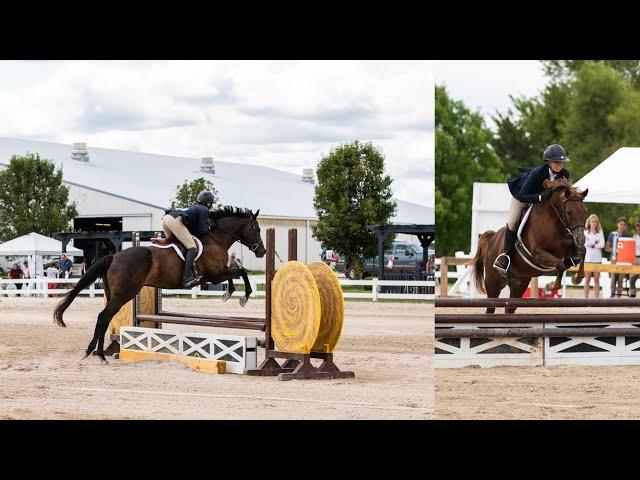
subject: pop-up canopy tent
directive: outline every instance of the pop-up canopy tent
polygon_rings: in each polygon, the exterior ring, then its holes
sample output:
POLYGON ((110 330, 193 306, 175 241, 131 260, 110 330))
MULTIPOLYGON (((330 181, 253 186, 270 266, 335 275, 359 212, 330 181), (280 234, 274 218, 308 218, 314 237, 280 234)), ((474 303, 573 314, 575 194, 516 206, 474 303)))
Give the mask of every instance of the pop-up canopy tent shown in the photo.
POLYGON ((623 147, 619 149, 578 181, 575 186, 583 190, 588 188, 589 192, 585 202, 607 203, 640 204, 640 148, 623 147))
MULTIPOLYGON (((33 232, 26 235, 16 238, 4 243, 0 244, 0 256, 30 256, 34 255, 45 256, 57 256, 61 254, 62 250, 62 242, 33 232)), ((67 256, 83 256, 83 251, 73 247, 67 246, 67 256)))

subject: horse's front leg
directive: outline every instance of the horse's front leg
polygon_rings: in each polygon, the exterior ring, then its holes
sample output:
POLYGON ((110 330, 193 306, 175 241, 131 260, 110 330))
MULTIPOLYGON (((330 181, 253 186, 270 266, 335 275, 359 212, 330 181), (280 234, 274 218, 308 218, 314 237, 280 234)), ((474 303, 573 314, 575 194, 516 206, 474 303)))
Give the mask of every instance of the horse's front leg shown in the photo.
POLYGON ((562 279, 564 275, 564 271, 562 272, 557 274, 555 281, 547 283, 545 286, 545 290, 550 291, 557 290, 562 288, 562 279))
POLYGON ((244 282, 245 293, 244 297, 240 297, 240 304, 243 308, 248 301, 251 294, 253 290, 252 290, 248 276, 248 271, 244 268, 239 268, 240 274, 244 282))
MULTIPOLYGON (((215 274, 211 274, 206 277, 206 280, 214 284, 219 284, 228 281, 229 283, 229 287, 228 291, 223 294, 223 301, 227 301, 235 290, 235 286, 233 284, 233 278, 241 274, 240 269, 236 268, 232 268, 225 266, 220 272, 215 274)), ((246 299, 243 303, 241 298, 241 304, 246 303, 246 299)))
POLYGON ((532 252, 535 262, 543 266, 551 266, 555 267, 558 273, 554 282, 550 282, 545 285, 545 290, 551 291, 552 290, 556 290, 561 288, 562 278, 566 269, 571 266, 571 262, 567 263, 567 259, 561 259, 544 250, 537 250, 539 251, 532 252))
POLYGON ((235 287, 234 285, 233 278, 229 278, 231 279, 228 279, 228 287, 227 291, 223 294, 222 298, 223 302, 226 302, 232 295, 235 291, 235 287))

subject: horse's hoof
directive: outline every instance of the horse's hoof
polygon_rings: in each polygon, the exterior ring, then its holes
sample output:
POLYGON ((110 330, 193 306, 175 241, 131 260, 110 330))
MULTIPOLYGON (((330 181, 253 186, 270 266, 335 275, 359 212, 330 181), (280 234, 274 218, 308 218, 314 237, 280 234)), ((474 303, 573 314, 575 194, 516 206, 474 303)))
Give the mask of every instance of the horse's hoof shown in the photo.
POLYGON ((225 302, 232 296, 227 292, 225 292, 222 296, 222 301, 225 302))
POLYGON ((98 356, 100 359, 102 365, 108 365, 108 362, 104 356, 105 355, 98 354, 98 356))
POLYGON ((84 352, 83 350, 83 354, 81 360, 84 360, 91 354, 89 353, 85 350, 84 352))
POLYGON ((545 291, 551 291, 555 289, 555 282, 550 282, 545 285, 545 291))
POLYGON ((240 297, 239 302, 241 307, 244 307, 246 304, 248 300, 248 298, 244 297, 240 297))

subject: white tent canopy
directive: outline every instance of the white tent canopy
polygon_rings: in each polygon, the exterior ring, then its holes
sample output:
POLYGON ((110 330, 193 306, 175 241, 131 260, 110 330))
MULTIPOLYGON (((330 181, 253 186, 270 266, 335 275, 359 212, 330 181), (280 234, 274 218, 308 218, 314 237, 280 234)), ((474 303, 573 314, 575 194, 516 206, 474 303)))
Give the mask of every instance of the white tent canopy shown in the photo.
MULTIPOLYGON (((62 242, 33 232, 26 235, 16 238, 4 243, 0 244, 0 256, 29 256, 33 255, 48 256, 57 256, 61 254, 62 250, 62 242)), ((83 256, 83 251, 67 245, 67 256, 83 256)))
POLYGON ((590 189, 585 202, 606 203, 640 204, 640 184, 638 180, 640 176, 640 148, 623 147, 618 150, 578 181, 574 185, 581 189, 590 189))

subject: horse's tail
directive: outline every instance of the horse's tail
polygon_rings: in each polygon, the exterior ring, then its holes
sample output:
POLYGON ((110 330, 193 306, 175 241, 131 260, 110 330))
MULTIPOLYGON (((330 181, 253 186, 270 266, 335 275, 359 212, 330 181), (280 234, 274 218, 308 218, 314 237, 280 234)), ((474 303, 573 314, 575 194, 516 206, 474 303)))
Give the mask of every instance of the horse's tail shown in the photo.
POLYGON ((481 293, 486 293, 486 288, 484 282, 484 259, 487 252, 487 248, 490 238, 494 236, 495 232, 493 231, 487 231, 481 235, 478 244, 476 254, 472 262, 474 269, 473 274, 474 284, 477 290, 481 293))
POLYGON ((79 292, 93 284, 97 278, 101 277, 106 285, 106 273, 113 259, 113 255, 107 255, 92 265, 80 279, 73 289, 66 294, 64 296, 54 311, 54 319, 59 326, 66 327, 66 325, 63 319, 63 314, 79 293, 79 292))

